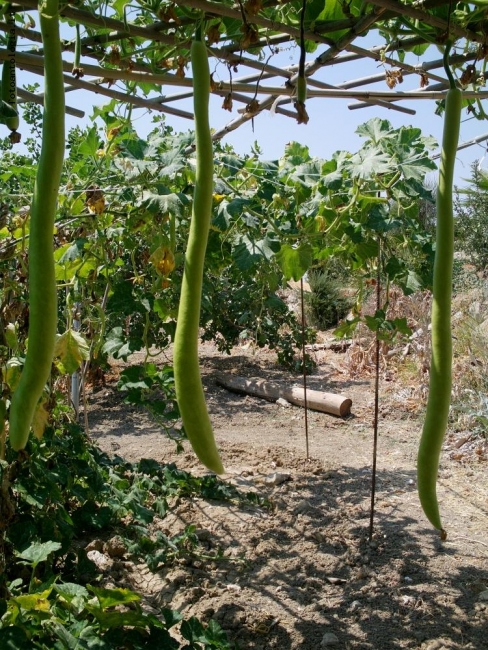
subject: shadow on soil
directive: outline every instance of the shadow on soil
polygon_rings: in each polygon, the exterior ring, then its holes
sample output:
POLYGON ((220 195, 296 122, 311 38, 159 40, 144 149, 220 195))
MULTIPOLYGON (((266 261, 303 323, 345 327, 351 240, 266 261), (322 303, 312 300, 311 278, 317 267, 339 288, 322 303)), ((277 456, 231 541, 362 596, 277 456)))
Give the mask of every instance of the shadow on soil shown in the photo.
MULTIPOLYGON (((226 372, 248 378, 255 377, 260 377, 264 379, 288 386, 295 384, 302 385, 303 377, 300 372, 292 373, 276 363, 271 363, 267 360, 263 361, 255 360, 246 356, 217 357, 209 356, 202 356, 201 360, 202 364, 207 370, 206 378, 208 382, 215 382, 215 373, 220 372, 226 372)), ((370 382, 362 380, 351 380, 345 376, 339 381, 335 381, 326 376, 326 368, 322 368, 322 372, 318 374, 314 372, 307 376, 307 384, 310 389, 335 392, 343 392, 353 385, 358 386, 369 386, 370 382)))
MULTIPOLYGON (((313 650, 324 646, 321 641, 328 639, 332 647, 382 649, 419 648, 423 641, 445 639, 449 648, 486 648, 486 620, 476 617, 475 606, 479 593, 488 587, 488 568, 463 555, 455 542, 442 543, 431 529, 419 527, 418 521, 392 504, 384 511, 377 512, 373 539, 369 542, 368 471, 346 468, 320 475, 300 474, 293 481, 272 493, 277 507, 267 522, 256 518, 253 534, 245 541, 248 562, 238 581, 243 585, 243 592, 221 603, 213 615, 241 648, 258 649, 264 648, 313 650)), ((413 478, 408 471, 382 474, 377 497, 380 502, 405 489, 405 482, 413 478)), ((223 547, 243 545, 238 526, 225 526, 213 541, 223 547)), ((222 584, 226 581, 224 572, 220 577, 222 584)))
MULTIPOLYGON (((247 378, 260 377, 287 387, 294 384, 302 385, 302 378, 299 374, 293 375, 277 365, 250 361, 247 356, 226 358, 204 357, 202 361, 206 371, 202 378, 212 414, 224 416, 233 415, 238 411, 242 414, 254 414, 269 410, 271 403, 260 397, 252 397, 234 393, 218 385, 216 379, 218 373, 227 371, 247 378)), ((130 430, 130 435, 143 436, 147 434, 152 435, 161 431, 161 426, 155 423, 144 407, 123 404, 124 396, 117 388, 115 383, 98 388, 94 394, 96 404, 88 413, 89 426, 95 440, 102 434, 122 437, 130 430)), ((369 381, 335 381, 328 378, 311 375, 307 379, 308 389, 341 393, 346 393, 350 386, 369 386, 369 381)), ((354 411, 348 418, 356 418, 354 411)))
MULTIPOLYGON (((187 567, 190 584, 205 585, 197 601, 179 598, 184 610, 186 601, 197 616, 215 618, 242 650, 318 650, 324 647, 381 650, 416 648, 477 649, 487 648, 487 608, 478 601, 479 594, 488 588, 488 562, 485 548, 460 541, 464 529, 451 516, 453 539, 441 544, 438 535, 418 520, 419 510, 414 493, 415 476, 408 469, 382 470, 378 480, 375 527, 371 543, 368 536, 371 469, 350 467, 345 457, 343 466, 330 472, 321 466, 294 465, 293 480, 269 489, 256 482, 258 491, 276 504, 270 515, 252 507, 243 510, 229 504, 201 502, 202 512, 190 507, 186 523, 199 516, 198 526, 211 523, 212 534, 206 543, 210 551, 220 547, 244 561, 209 566, 187 567), (431 640, 440 644, 429 646, 431 640)), ((204 380, 216 414, 236 409, 236 396, 215 386, 213 374, 227 369, 247 377, 260 376, 281 381, 289 375, 268 365, 234 357, 227 359, 207 358, 204 380)), ((104 415, 95 438, 109 432, 122 438, 133 418, 138 436, 158 430, 140 410, 119 410, 122 398, 110 387, 99 404, 104 415)), ((263 400, 253 400, 248 404, 239 397, 238 411, 259 413, 270 405, 263 400)), ((335 390, 335 384, 318 379, 321 389, 335 390)), ((482 506, 471 503, 470 507, 483 511, 482 506)), ((94 422, 98 413, 90 413, 94 422)))

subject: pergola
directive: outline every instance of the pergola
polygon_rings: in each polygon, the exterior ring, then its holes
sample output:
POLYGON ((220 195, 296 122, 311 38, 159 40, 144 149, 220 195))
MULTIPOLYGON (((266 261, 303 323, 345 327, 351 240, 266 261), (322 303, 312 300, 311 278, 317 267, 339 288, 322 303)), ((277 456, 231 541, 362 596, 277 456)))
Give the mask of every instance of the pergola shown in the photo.
MULTIPOLYGON (((192 80, 188 62, 189 45, 197 22, 205 17, 208 51, 216 65, 212 93, 222 98, 222 126, 213 133, 216 140, 266 111, 272 111, 296 120, 298 115, 294 107, 300 54, 307 79, 307 99, 339 97, 350 99, 350 110, 373 105, 409 114, 416 112, 404 103, 411 100, 444 100, 448 83, 439 51, 448 40, 455 43, 450 60, 469 105, 468 109, 475 117, 484 118, 483 101, 488 95, 484 88, 486 60, 488 53, 488 10, 480 0, 470 3, 441 0, 367 0, 235 0, 175 0, 171 2, 110 0, 106 2, 92 0, 88 2, 68 2, 60 7, 64 22, 63 35, 70 34, 63 44, 67 112, 81 117, 84 112, 69 102, 70 91, 81 89, 134 106, 191 120, 193 116, 184 102, 192 96, 192 80), (370 59, 380 65, 378 74, 353 79, 334 85, 320 78, 324 68, 370 59), (287 66, 276 66, 277 53, 295 47, 297 62, 287 66), (80 34, 81 58, 79 69, 72 69, 77 30, 80 34), (369 32, 374 34, 376 44, 369 48, 361 47, 361 37, 369 32), (406 62, 405 52, 412 52, 419 57, 417 66, 406 62), (236 107, 239 116, 226 120, 227 111, 236 107), (410 78, 411 89, 402 90, 405 78, 410 78), (436 58, 426 58, 435 50, 436 58)), ((42 76, 44 68, 41 34, 36 29, 37 0, 26 0, 15 5, 15 29, 21 45, 15 55, 17 68, 42 76)), ((6 36, 12 28, 14 19, 6 10, 6 2, 3 6, 0 28, 6 36)), ((18 89, 19 100, 43 103, 42 95, 18 89)), ((0 61, 10 56, 6 45, 0 49, 0 61)), ((487 133, 466 144, 488 139, 487 133)))

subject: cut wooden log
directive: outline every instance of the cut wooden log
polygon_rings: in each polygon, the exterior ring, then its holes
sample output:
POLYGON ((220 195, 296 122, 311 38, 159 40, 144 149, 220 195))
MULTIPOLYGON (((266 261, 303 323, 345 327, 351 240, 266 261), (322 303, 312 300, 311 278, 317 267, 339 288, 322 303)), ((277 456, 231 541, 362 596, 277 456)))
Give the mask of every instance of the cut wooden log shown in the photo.
POLYGON ((331 350, 335 352, 344 352, 354 343, 357 345, 368 343, 365 338, 360 338, 358 339, 335 339, 319 343, 307 344, 305 347, 306 350, 312 351, 327 350, 331 350))
MULTIPOLYGON (((230 391, 264 398, 272 402, 282 398, 293 404, 304 407, 305 405, 304 388, 297 386, 283 387, 276 383, 259 378, 246 378, 233 375, 218 374, 217 383, 230 391)), ((342 395, 307 389, 307 405, 309 409, 344 417, 350 414, 352 404, 352 400, 342 395)))

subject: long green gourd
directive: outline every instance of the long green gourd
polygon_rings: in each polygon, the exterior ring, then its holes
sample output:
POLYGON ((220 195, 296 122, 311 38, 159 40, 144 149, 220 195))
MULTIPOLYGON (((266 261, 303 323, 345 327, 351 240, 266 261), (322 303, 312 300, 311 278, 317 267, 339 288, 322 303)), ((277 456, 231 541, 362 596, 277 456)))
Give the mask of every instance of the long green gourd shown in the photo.
POLYGON ((184 270, 174 345, 174 370, 176 395, 184 427, 188 438, 198 458, 208 469, 219 474, 224 472, 223 467, 216 444, 208 412, 200 374, 198 353, 199 323, 204 263, 212 210, 213 192, 213 149, 209 122, 208 109, 210 90, 210 74, 206 46, 202 39, 201 29, 198 29, 191 47, 191 59, 193 75, 193 81, 196 148, 196 177, 194 191, 191 223, 185 258, 184 270))
POLYGON ((441 531, 441 536, 444 540, 446 535, 441 522, 436 487, 439 462, 442 445, 447 427, 451 397, 452 375, 452 352, 451 307, 453 258, 454 244, 453 187, 454 168, 459 137, 462 103, 462 91, 457 88, 449 66, 450 44, 445 47, 444 64, 450 83, 450 88, 446 97, 442 147, 437 195, 437 223, 433 286, 433 299, 431 321, 431 357, 429 391, 426 414, 419 448, 417 464, 418 492, 424 513, 435 528, 441 531))
POLYGON ((15 58, 16 52, 17 36, 15 26, 14 12, 10 4, 8 4, 6 10, 8 17, 8 23, 10 27, 10 32, 8 36, 8 58, 3 62, 2 77, 2 86, 1 97, 12 109, 16 111, 16 115, 4 118, 3 122, 12 132, 11 138, 13 143, 19 142, 21 136, 17 133, 20 123, 17 106, 16 66, 15 58))
POLYGON ((307 124, 309 120, 305 104, 307 97, 307 82, 305 72, 305 67, 306 47, 304 33, 304 23, 307 0, 302 0, 302 4, 300 22, 300 53, 298 73, 296 84, 296 97, 295 108, 297 111, 297 123, 300 124, 302 123, 307 124))
POLYGON ((57 326, 57 300, 53 253, 53 232, 65 145, 65 107, 61 43, 59 31, 58 10, 59 0, 43 0, 39 5, 40 25, 44 49, 45 75, 44 107, 41 151, 37 172, 30 214, 29 251, 29 315, 28 348, 24 366, 18 386, 14 393, 10 409, 9 440, 14 450, 23 449, 27 442, 34 412, 50 374, 57 326))

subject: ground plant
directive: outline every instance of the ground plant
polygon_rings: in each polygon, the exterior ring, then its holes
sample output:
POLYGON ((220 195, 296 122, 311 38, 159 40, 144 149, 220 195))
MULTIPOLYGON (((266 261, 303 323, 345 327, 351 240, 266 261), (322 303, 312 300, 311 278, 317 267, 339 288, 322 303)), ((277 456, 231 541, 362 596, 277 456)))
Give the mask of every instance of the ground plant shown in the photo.
POLYGON ((347 284, 352 280, 344 270, 330 265, 311 270, 307 275, 310 289, 307 299, 308 319, 312 326, 322 330, 326 330, 336 326, 346 318, 354 303, 355 288, 347 284))

